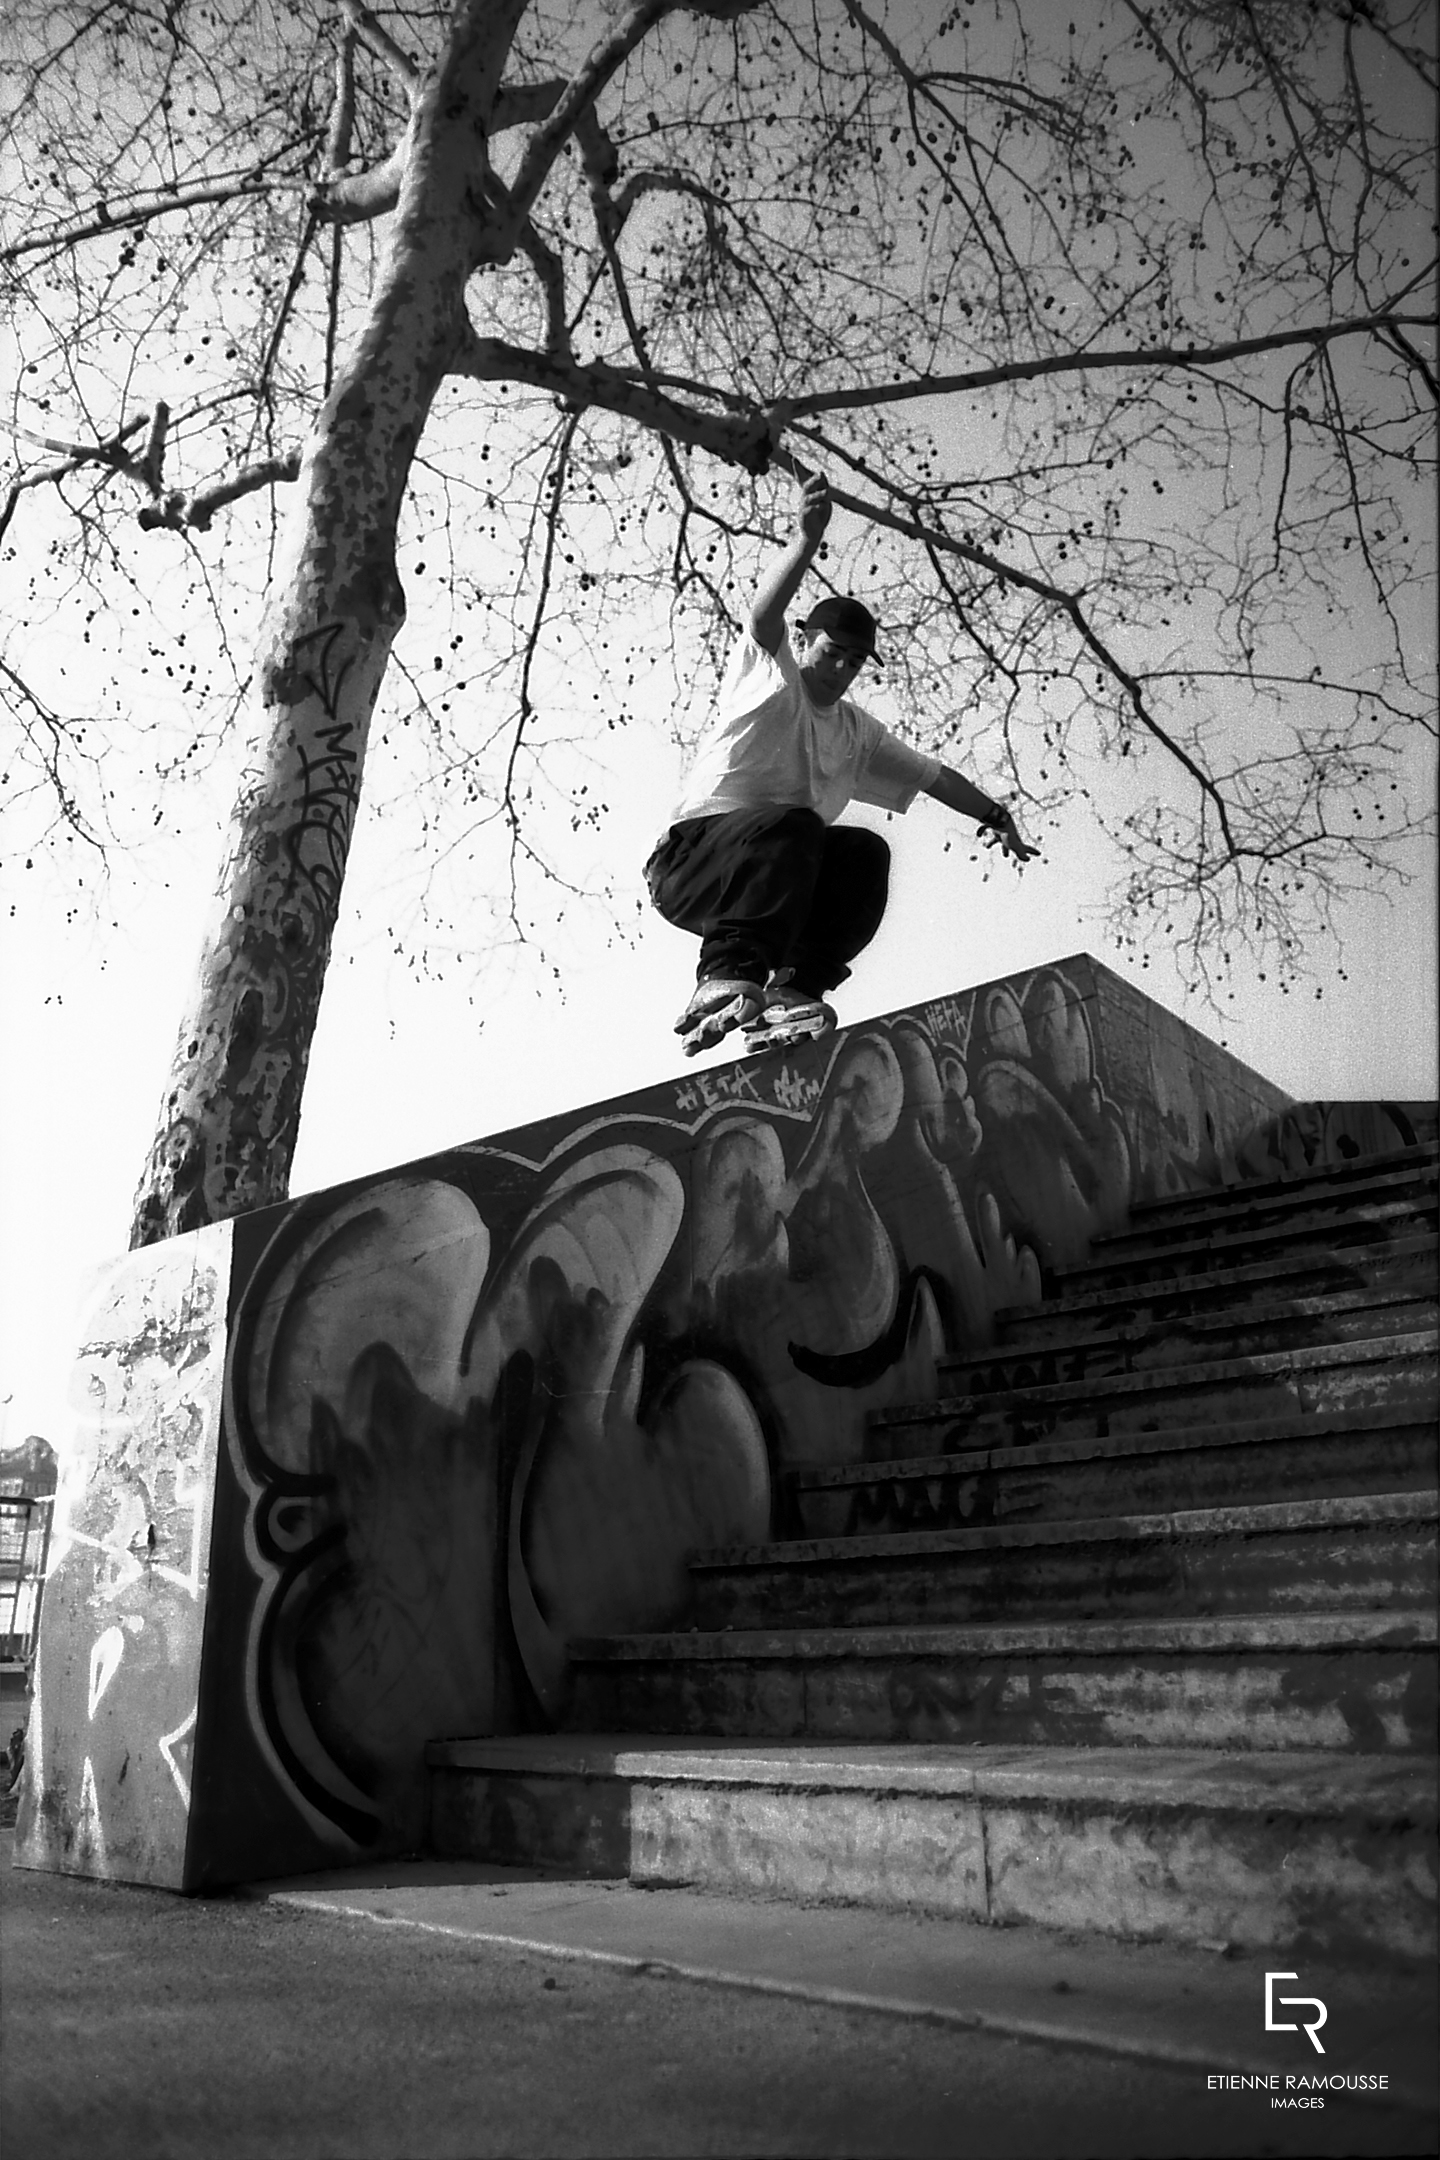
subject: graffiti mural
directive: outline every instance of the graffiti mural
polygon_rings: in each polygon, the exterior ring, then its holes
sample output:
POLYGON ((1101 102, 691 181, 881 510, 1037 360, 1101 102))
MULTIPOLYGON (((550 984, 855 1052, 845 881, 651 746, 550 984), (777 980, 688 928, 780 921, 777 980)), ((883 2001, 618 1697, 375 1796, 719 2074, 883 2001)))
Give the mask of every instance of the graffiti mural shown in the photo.
POLYGON ((232 1346, 227 1406, 233 1468, 247 1496, 246 1546, 260 1586, 246 1637, 246 1700, 277 1777, 288 1780, 316 1829, 367 1846, 415 1807, 424 1742, 442 1734, 495 1729, 497 1610, 533 1710, 548 1719, 561 1708, 567 1636, 677 1613, 685 1597, 685 1554, 700 1544, 764 1535, 770 1516, 769 1464, 746 1391, 724 1365, 698 1354, 670 1362, 659 1384, 648 1384, 639 1315, 681 1231, 685 1202, 680 1175, 654 1148, 594 1143, 541 1179, 513 1232, 497 1237, 472 1194, 483 1150, 449 1164, 450 1174, 389 1178, 275 1234, 240 1308, 232 1346))
POLYGON ((1141 1043, 1152 1007, 1127 990, 1107 1015, 1105 972, 1083 957, 854 1027, 828 1039, 697 1074, 237 1222, 236 1229, 189 1881, 201 1884, 415 1846, 424 1836, 423 1747, 432 1738, 549 1726, 565 1718, 570 1639, 684 1624, 690 1552, 783 1534, 784 1471, 863 1456, 868 1412, 934 1393, 939 1357, 987 1345, 999 1310, 1036 1301, 1050 1271, 1074 1262, 1145 1193, 1216 1181, 1217 1141, 1232 1143, 1287 1100, 1165 1014, 1163 1057, 1188 1059, 1185 1129, 1157 1122, 1141 1043))
POLYGON ((366 1846, 417 1820, 418 1766, 427 1738, 563 1718, 569 1637, 672 1626, 686 1614, 688 1552, 774 1534, 780 1473, 798 1463, 845 1461, 862 1452, 867 1411, 933 1391, 937 1356, 988 1341, 997 1309, 1038 1299, 1045 1270, 1082 1256, 1095 1233, 1123 1219, 1133 1187, 1125 1108, 1107 1093, 1086 1000, 1059 969, 1003 984, 851 1030, 830 1042, 701 1074, 598 1113, 461 1149, 411 1172, 292 1211, 275 1229, 240 1295, 232 1337, 226 1423, 258 1591, 245 1638, 246 1703, 272 1768, 322 1837, 366 1846))
POLYGON ((18 1864, 180 1886, 184 1874, 208 1571, 211 1507, 218 1440, 232 1225, 223 1224, 126 1259, 109 1271, 86 1315, 71 1391, 74 1420, 57 1498, 16 1836, 18 1864))
POLYGON ((1325 1165, 1340 1167, 1360 1156, 1398 1152, 1436 1137, 1435 1104, 1380 1102, 1313 1101, 1292 1105, 1249 1137, 1237 1154, 1236 1173, 1240 1178, 1265 1181, 1303 1175, 1325 1165))

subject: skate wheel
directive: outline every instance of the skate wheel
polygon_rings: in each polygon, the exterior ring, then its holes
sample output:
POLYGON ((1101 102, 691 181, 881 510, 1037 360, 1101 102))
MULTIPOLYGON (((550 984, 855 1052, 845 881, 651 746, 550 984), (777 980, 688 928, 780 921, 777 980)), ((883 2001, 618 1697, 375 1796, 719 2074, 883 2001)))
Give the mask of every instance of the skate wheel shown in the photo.
POLYGON ((748 1026, 755 1017, 756 1003, 753 994, 739 993, 726 1003, 696 1016, 691 1025, 680 1037, 681 1047, 686 1056, 694 1056, 718 1043, 735 1028, 748 1026))

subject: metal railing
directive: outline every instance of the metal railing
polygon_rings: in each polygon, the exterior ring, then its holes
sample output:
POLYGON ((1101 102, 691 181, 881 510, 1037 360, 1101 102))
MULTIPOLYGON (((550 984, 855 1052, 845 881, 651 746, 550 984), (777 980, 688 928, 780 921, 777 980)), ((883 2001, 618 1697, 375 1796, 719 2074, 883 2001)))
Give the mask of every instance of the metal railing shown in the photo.
POLYGON ((53 1507, 52 1496, 0 1495, 0 1665, 28 1665, 33 1656, 37 1637, 53 1507))

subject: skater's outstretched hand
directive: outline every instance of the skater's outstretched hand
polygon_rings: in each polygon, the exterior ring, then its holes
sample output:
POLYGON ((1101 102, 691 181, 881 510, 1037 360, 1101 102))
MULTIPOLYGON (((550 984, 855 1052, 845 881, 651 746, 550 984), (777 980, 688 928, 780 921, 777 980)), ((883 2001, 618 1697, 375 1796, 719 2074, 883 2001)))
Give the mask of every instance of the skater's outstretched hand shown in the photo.
POLYGON ((1037 857, 1040 851, 1025 841, 1009 809, 999 809, 995 816, 981 823, 980 834, 983 844, 988 848, 999 845, 1003 855, 1022 866, 1028 860, 1037 857))
POLYGON ((794 533, 787 547, 762 579, 751 607, 750 630, 757 643, 769 654, 776 654, 785 635, 785 613, 804 580, 831 517, 832 505, 828 481, 819 473, 797 467, 795 475, 797 486, 794 533))
POLYGON ((832 512, 832 505, 828 480, 822 473, 809 472, 800 484, 796 507, 796 523, 799 536, 810 546, 817 544, 827 528, 832 512))
POLYGON ((926 791, 950 809, 967 818, 973 818, 987 848, 999 844, 1003 853, 1020 866, 1040 853, 1025 840, 1008 808, 995 802, 964 775, 954 769, 942 766, 933 780, 927 784, 926 791))

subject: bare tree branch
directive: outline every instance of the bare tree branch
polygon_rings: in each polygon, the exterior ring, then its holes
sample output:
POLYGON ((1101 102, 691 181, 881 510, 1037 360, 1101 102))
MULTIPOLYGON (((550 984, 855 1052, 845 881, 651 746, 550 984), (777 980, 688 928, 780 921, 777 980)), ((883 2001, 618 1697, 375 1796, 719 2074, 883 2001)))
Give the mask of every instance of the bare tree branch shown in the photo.
POLYGON ((573 356, 566 311, 564 272, 560 258, 528 220, 519 239, 520 250, 530 262, 540 285, 544 301, 546 328, 545 344, 546 352, 566 361, 573 356))
POLYGON ((298 449, 249 465, 226 480, 194 492, 170 491, 158 502, 141 508, 137 520, 143 530, 208 531, 217 513, 247 495, 277 484, 296 481, 301 467, 301 453, 298 449))
POLYGON ((106 443, 87 446, 38 436, 13 422, 4 421, 10 432, 61 454, 59 461, 18 476, 9 489, 0 516, 0 541, 4 537, 21 497, 27 490, 55 483, 88 464, 100 464, 145 484, 145 476, 140 466, 123 448, 125 441, 153 423, 151 414, 143 414, 126 422, 116 436, 106 443))
POLYGON ((424 74, 411 55, 407 54, 362 0, 341 0, 342 11, 349 26, 360 40, 387 65, 413 104, 418 94, 424 74))
POLYGON ((1384 309, 1353 320, 1284 330, 1206 347, 1163 346, 1079 351, 994 367, 840 391, 803 394, 792 400, 796 417, 982 390, 1001 385, 1121 369, 1211 369, 1241 358, 1307 345, 1318 349, 1345 337, 1395 333, 1405 328, 1436 328, 1440 318, 1434 315, 1398 315, 1384 309))
POLYGON ((411 147, 412 122, 390 153, 378 165, 359 172, 338 172, 326 176, 309 191, 308 204, 316 218, 339 226, 368 223, 391 212, 397 205, 411 147))
POLYGON ((589 756, 643 704, 636 651, 659 655, 676 711, 719 653, 774 535, 773 476, 821 464, 842 487, 821 580, 862 594, 889 625, 887 684, 918 741, 958 741, 1047 816, 1090 817, 1107 837, 1128 921, 1194 955, 1262 949, 1293 972, 1354 879, 1383 884, 1430 803, 1429 514, 1436 387, 1427 28, 1419 8, 1134 0, 1063 23, 1013 0, 980 11, 814 0, 800 12, 751 0, 606 0, 603 17, 523 0, 283 11, 254 0, 151 17, 121 6, 55 30, 41 0, 16 0, 21 87, 8 119, 32 230, 7 228, 11 297, 21 362, 6 420, 18 450, 0 520, 13 570, 6 659, 55 708, 48 628, 62 608, 115 669, 106 725, 123 761, 127 703, 195 665, 170 645, 180 608, 151 611, 146 533, 182 532, 194 608, 212 607, 221 651, 252 634, 282 550, 278 488, 299 473, 306 503, 351 375, 359 403, 414 395, 408 426, 354 460, 329 512, 338 548, 374 482, 387 507, 341 610, 363 654, 411 612, 392 664, 415 689, 395 765, 399 793, 432 783, 484 808, 425 828, 430 864, 489 819, 518 925, 517 876, 568 876, 544 823, 575 808, 544 791, 559 763, 589 756), (49 490, 45 559, 16 541, 49 490), (228 512, 224 549, 199 541, 228 512), (135 665, 119 657, 135 609, 135 665))
POLYGON ((148 192, 114 207, 102 203, 83 221, 55 227, 0 248, 0 262, 15 261, 36 253, 57 252, 131 228, 149 225, 155 219, 196 209, 304 187, 303 175, 297 172, 266 177, 259 169, 216 178, 186 188, 148 192))
POLYGON ((533 84, 506 83, 501 86, 492 109, 490 123, 491 133, 501 133, 515 127, 545 120, 554 110, 566 87, 566 78, 553 77, 533 84))
POLYGON ((349 163, 355 120, 354 58, 356 35, 353 25, 348 24, 336 52, 334 91, 329 130, 325 147, 324 164, 327 176, 341 173, 349 163))
POLYGON ((472 328, 456 349, 449 366, 452 373, 481 380, 521 382, 553 393, 562 403, 582 410, 592 404, 636 420, 671 439, 704 449, 751 472, 764 471, 770 462, 769 416, 753 415, 740 422, 682 406, 647 387, 634 373, 597 362, 585 367, 550 353, 540 354, 502 340, 478 337, 472 328))
POLYGON ((510 190, 510 207, 516 221, 529 215, 555 162, 583 112, 593 107, 597 97, 654 25, 670 10, 675 0, 640 0, 609 34, 598 41, 527 145, 510 190))

